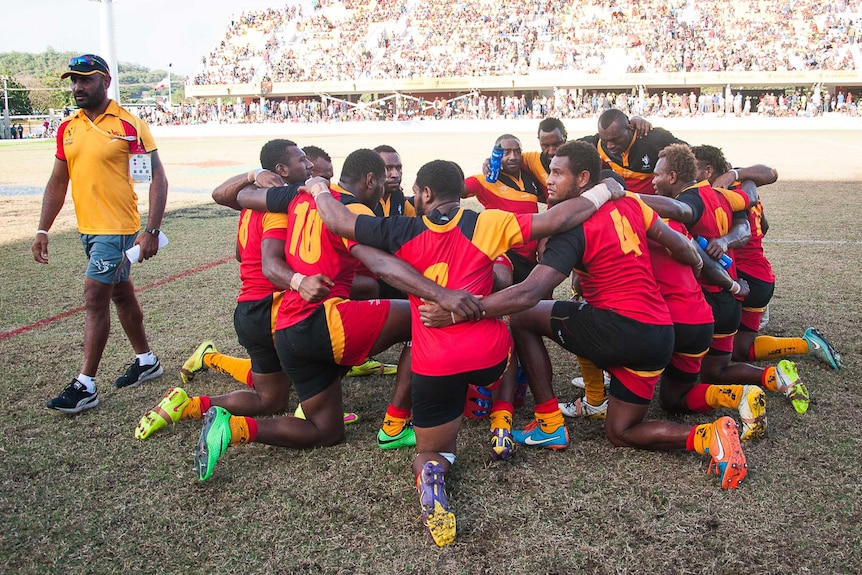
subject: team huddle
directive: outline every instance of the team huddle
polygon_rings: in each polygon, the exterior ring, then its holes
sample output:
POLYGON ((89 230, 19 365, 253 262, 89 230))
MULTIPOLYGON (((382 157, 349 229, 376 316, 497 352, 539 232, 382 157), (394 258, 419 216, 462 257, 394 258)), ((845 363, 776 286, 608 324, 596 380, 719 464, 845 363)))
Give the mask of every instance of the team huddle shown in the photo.
MULTIPOLYGON (((416 448, 413 472, 425 526, 439 547, 454 542, 457 522, 446 495, 445 479, 456 458, 456 439, 464 416, 489 420, 489 456, 493 461, 510 460, 518 446, 563 450, 570 444, 564 417, 603 419, 605 434, 613 445, 649 450, 689 450, 708 457, 724 490, 738 487, 748 471, 741 443, 761 437, 767 429, 766 391, 785 398, 800 415, 808 411, 809 392, 790 359, 764 368, 747 362, 808 354, 838 370, 841 358, 818 330, 810 328, 798 339, 759 335, 776 280, 761 244, 768 227, 757 188, 777 181, 776 171, 764 165, 731 168, 720 149, 707 145, 691 147, 666 131, 612 109, 599 116, 597 134, 570 141, 561 121, 548 117, 538 127, 539 152, 525 152, 516 136, 503 133, 494 143, 502 152, 498 174, 490 177, 488 164, 468 178, 456 162, 435 159, 419 167, 411 196, 403 193, 401 155, 389 144, 349 153, 335 182, 331 158, 322 149, 283 139, 269 141, 261 148, 259 169, 232 177, 213 191, 214 201, 240 211, 236 247, 241 283, 233 324, 248 359, 221 355, 210 340, 202 343, 180 370, 185 386, 205 367, 227 373, 246 385, 224 396, 191 395, 177 386, 141 418, 134 433, 141 440, 182 419, 204 420, 194 455, 196 476, 207 481, 228 447, 255 442, 294 448, 326 447, 340 442, 357 415, 343 410, 342 377, 372 373, 395 374, 394 390, 376 438, 380 449, 416 448), (555 393, 546 338, 575 355, 581 368, 584 397, 562 403, 555 393), (644 418, 655 394, 667 413, 737 410, 741 426, 728 414, 695 426, 644 418), (534 418, 523 430, 513 430, 513 412, 524 400, 524 378, 534 400, 534 418), (402 350, 397 367, 378 363, 373 356, 396 345, 402 350), (571 276, 572 299, 554 300, 553 290, 571 276), (291 386, 301 404, 292 415, 285 414, 291 386), (484 210, 462 208, 461 198, 476 196, 484 210)), ((109 122, 107 103, 79 98, 74 86, 100 75, 110 80, 106 64, 90 55, 69 62, 79 113, 72 121, 109 122)), ((104 342, 96 357, 86 357, 82 372, 48 407, 73 414, 96 405, 95 372, 104 342)), ((131 338, 138 356, 117 386, 133 386, 161 375, 163 369, 145 343, 131 338)), ((88 280, 128 299, 128 261, 114 253, 118 272, 96 274, 87 242, 88 280)), ((33 257, 47 264, 47 231, 57 214, 44 209, 33 257)), ((67 125, 58 130, 58 162, 66 162, 74 185, 73 163, 67 125)), ((145 126, 137 125, 134 140, 146 153, 156 148, 145 126)), ((157 236, 164 203, 161 208, 144 235, 157 236)), ((158 247, 148 240, 140 257, 153 257, 158 247)), ((127 334, 134 319, 124 316, 117 310, 127 334)), ((119 242, 124 249, 136 241, 134 234, 119 242)), ((107 228, 89 234, 119 234, 107 228)))

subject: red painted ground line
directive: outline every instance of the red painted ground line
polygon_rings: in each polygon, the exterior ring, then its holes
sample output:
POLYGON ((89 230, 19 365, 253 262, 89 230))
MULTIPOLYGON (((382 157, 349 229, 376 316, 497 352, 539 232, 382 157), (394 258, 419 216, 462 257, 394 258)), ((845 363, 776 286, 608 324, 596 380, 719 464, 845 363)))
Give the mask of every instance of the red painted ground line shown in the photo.
MULTIPOLYGON (((81 306, 50 317, 45 318, 31 324, 25 325, 10 331, 0 332, 0 341, 43 327, 69 317, 85 310, 85 306, 81 306)), ((144 286, 135 289, 136 293, 140 292, 167 284, 182 278, 235 260, 235 257, 227 257, 195 268, 190 269, 185 271, 144 286)))

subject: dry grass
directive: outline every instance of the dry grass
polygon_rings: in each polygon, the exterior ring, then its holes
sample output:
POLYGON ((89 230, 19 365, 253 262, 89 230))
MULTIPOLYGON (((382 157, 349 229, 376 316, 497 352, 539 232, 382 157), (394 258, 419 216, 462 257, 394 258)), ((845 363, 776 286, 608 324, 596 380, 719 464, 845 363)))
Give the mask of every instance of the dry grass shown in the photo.
MULTIPOLYGON (((862 396, 856 376, 860 371, 859 278, 862 244, 856 186, 851 182, 782 181, 762 191, 771 226, 766 247, 779 278, 767 334, 798 335, 811 324, 822 328, 843 354, 846 369, 836 374, 808 358, 797 362, 814 398, 808 414, 799 417, 781 397, 769 396, 769 436, 746 447, 750 469, 747 482, 737 491, 721 492, 717 478, 705 476, 706 460, 690 453, 648 453, 611 447, 596 421, 569 421, 572 447, 561 453, 521 449, 511 463, 488 463, 486 423, 465 422, 448 490, 459 527, 455 545, 440 551, 423 532, 409 470, 411 451, 380 452, 373 441, 391 390, 391 377, 346 380, 345 404, 364 419, 347 429, 346 442, 329 449, 299 451, 254 445, 229 449, 209 483, 199 483, 191 472, 191 454, 201 423, 186 421, 141 443, 131 435, 138 419, 178 377, 179 366, 201 339, 212 338, 225 352, 241 354, 230 320, 238 284, 235 263, 216 266, 140 293, 151 341, 166 367, 165 377, 135 389, 116 391, 109 384, 130 359, 130 348, 116 324, 101 366, 100 408, 73 418, 47 411, 43 405, 78 371, 81 352, 82 313, 0 342, 4 381, 0 397, 8 412, 0 425, 0 507, 4 521, 0 550, 8 573, 111 573, 115 572, 316 573, 859 573, 857 552, 862 546, 862 486, 859 479, 862 396)), ((0 293, 0 331, 17 328, 81 305, 82 256, 75 232, 52 234, 52 266, 36 266, 29 257, 29 233, 0 245, 4 279, 0 293)), ((138 287, 231 255, 236 222, 233 212, 209 204, 172 210, 164 226, 172 245, 155 259, 133 270, 138 287)), ((577 365, 569 354, 551 346, 557 393, 568 400, 577 365)), ((237 386, 218 374, 204 373, 188 388, 191 393, 219 394, 237 386)), ((530 399, 516 415, 516 427, 530 419, 530 399)), ((254 161, 243 147, 243 165, 220 168, 235 172, 254 161)), ((3 216, 4 237, 15 237, 3 216)), ((703 422, 704 416, 686 416, 680 421, 703 422)), ((394 362, 397 349, 379 356, 394 362)))

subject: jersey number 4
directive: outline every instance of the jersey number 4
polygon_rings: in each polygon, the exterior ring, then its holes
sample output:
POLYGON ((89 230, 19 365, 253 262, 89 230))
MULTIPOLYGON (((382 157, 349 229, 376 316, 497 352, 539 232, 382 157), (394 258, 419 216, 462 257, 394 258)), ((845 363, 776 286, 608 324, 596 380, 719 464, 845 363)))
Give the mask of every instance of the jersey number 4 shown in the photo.
POLYGON ((640 245, 641 243, 639 238, 632 228, 630 223, 627 217, 620 214, 617 209, 613 209, 610 213, 614 224, 614 227, 618 237, 621 249, 624 254, 633 253, 638 257, 642 255, 640 245))

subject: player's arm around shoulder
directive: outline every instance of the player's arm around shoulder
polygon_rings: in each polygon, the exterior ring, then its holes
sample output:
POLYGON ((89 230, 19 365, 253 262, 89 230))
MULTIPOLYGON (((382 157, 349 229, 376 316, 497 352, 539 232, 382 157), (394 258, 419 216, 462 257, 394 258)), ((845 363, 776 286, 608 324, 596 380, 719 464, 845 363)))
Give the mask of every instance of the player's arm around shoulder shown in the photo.
POLYGON ((583 223, 606 202, 624 197, 625 191, 621 185, 614 179, 608 178, 577 197, 568 199, 553 206, 553 208, 532 216, 532 226, 531 239, 538 239, 569 230, 583 223))
POLYGON ((662 218, 670 219, 687 224, 692 222, 694 216, 694 212, 688 204, 677 199, 656 195, 650 195, 638 194, 640 200, 651 208, 662 218))
POLYGON ((703 259, 691 240, 671 228, 660 218, 655 218, 652 224, 647 228, 646 233, 647 237, 661 244, 667 248, 673 258, 680 263, 693 267, 698 274, 703 266, 703 259))
POLYGON ((327 228, 337 235, 352 240, 356 237, 355 230, 357 218, 362 214, 374 216, 368 207, 358 203, 352 204, 353 210, 343 204, 332 195, 328 181, 319 177, 309 178, 301 189, 313 197, 316 204, 317 211, 327 228))

